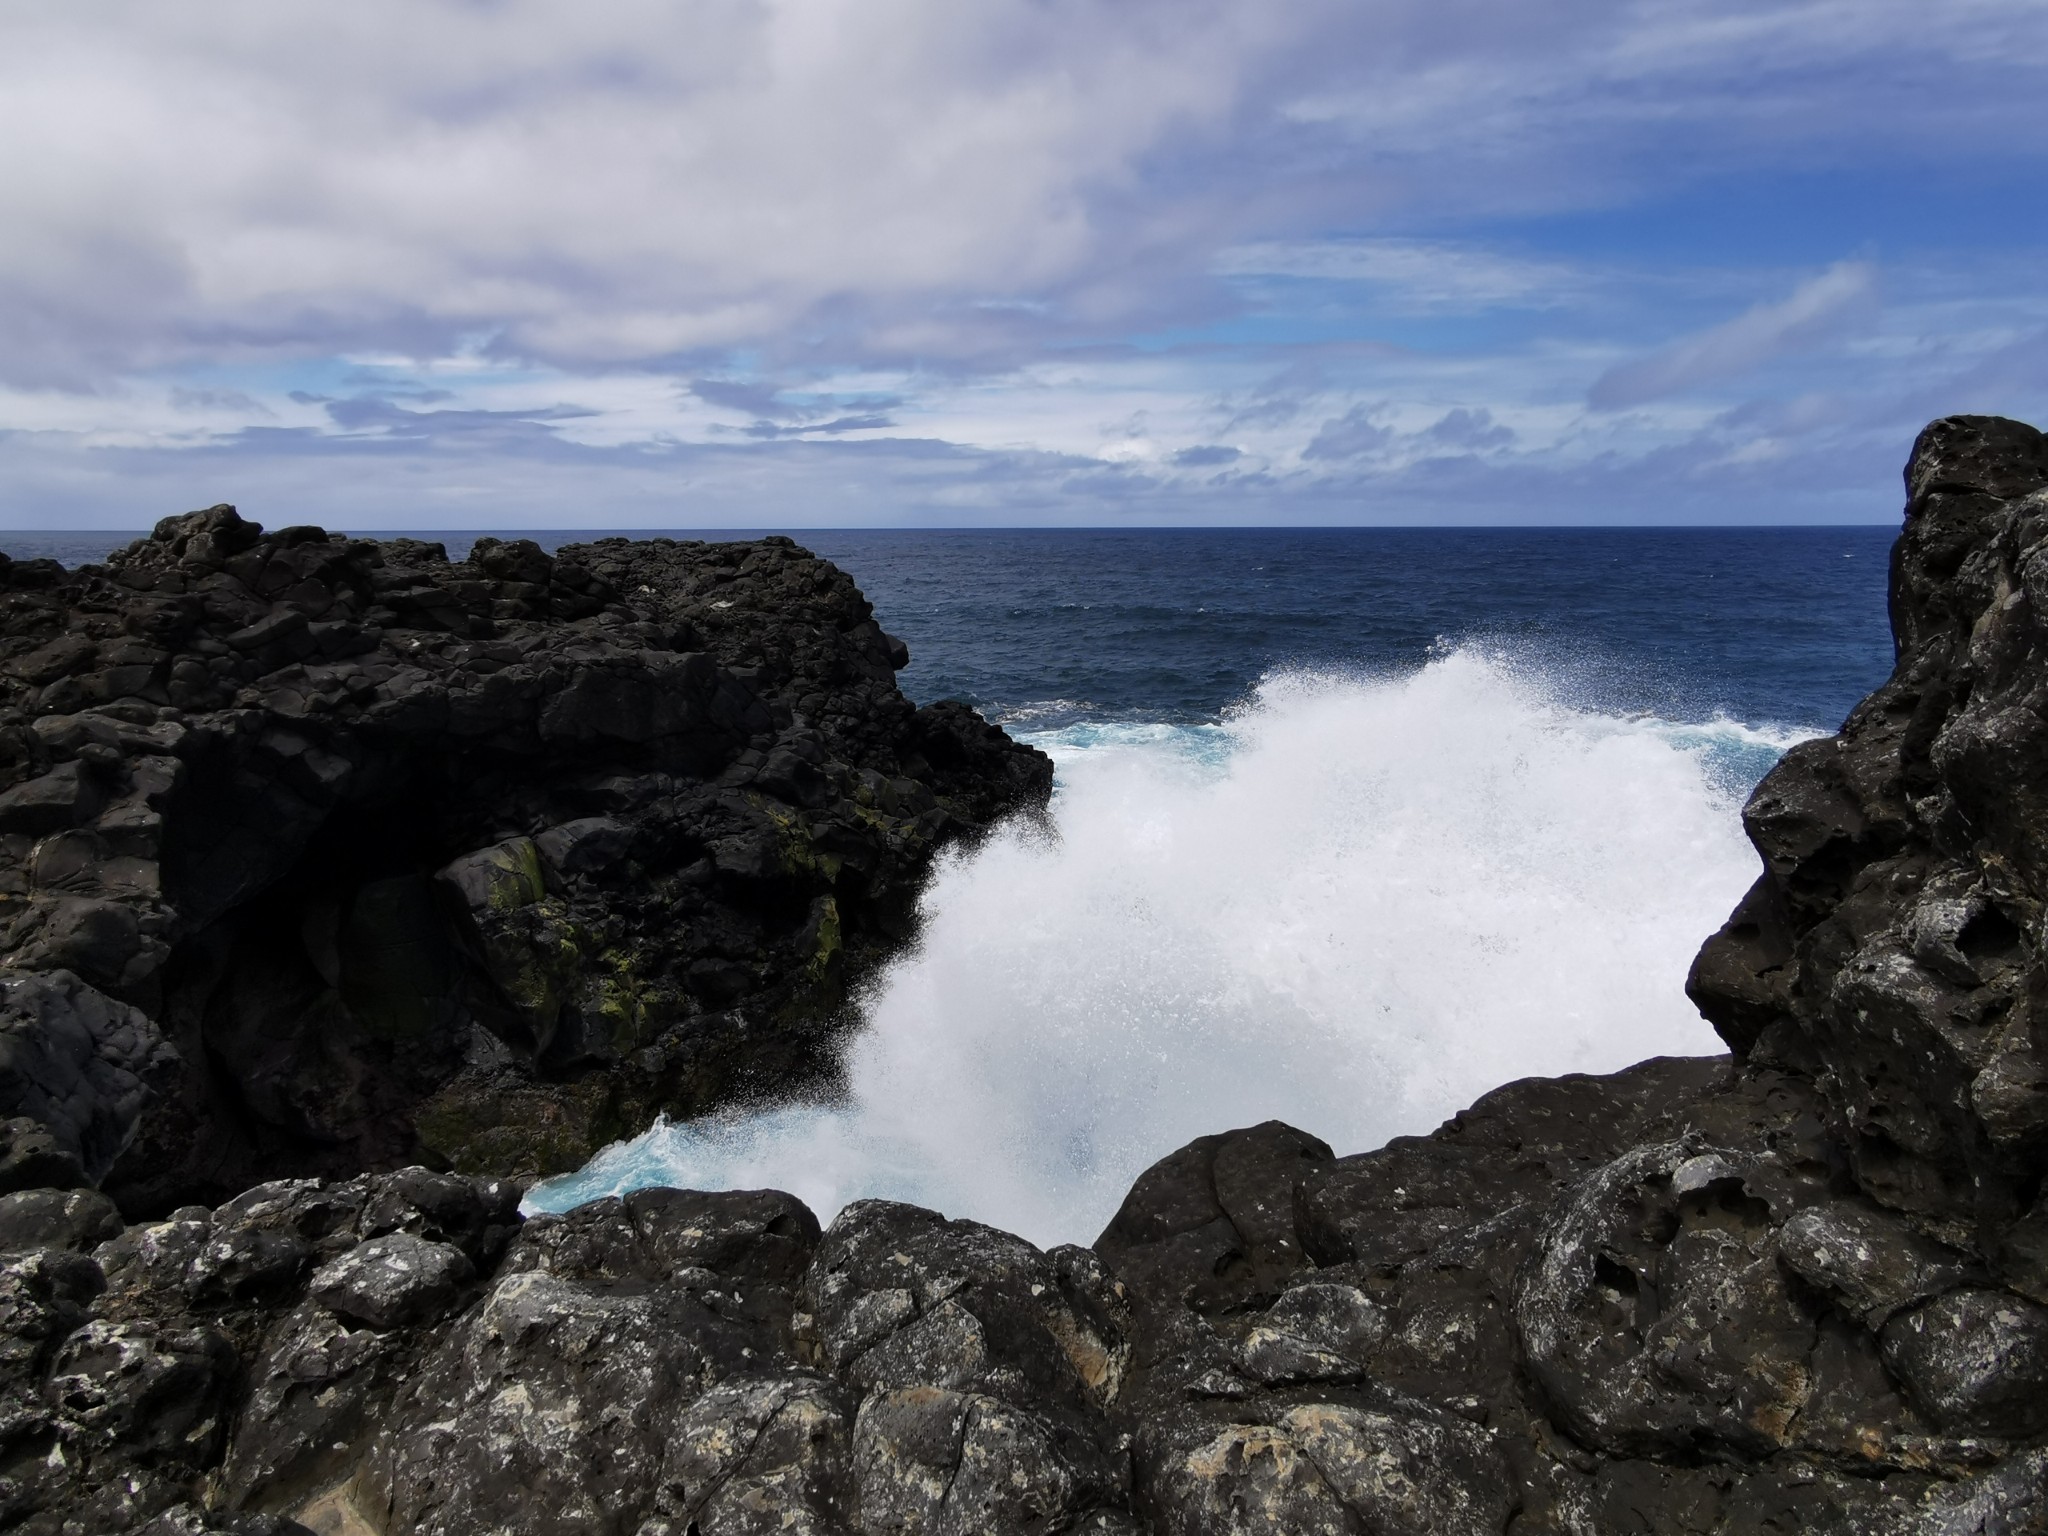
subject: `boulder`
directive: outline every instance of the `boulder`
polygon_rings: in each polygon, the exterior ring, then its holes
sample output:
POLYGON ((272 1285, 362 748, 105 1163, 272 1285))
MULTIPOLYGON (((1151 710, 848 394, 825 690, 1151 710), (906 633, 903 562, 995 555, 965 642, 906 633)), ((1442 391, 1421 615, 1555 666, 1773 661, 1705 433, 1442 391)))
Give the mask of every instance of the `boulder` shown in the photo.
MULTIPOLYGON (((77 1168, 80 1182, 99 1182, 126 1148, 153 1096, 147 1081, 170 1055, 160 1032, 141 1010, 110 998, 70 972, 62 969, 40 974, 0 975, 0 1110, 13 1120, 25 1120, 48 1135, 51 1155, 77 1168)), ((32 1164, 15 1176, 25 1181, 48 1170, 32 1164)))

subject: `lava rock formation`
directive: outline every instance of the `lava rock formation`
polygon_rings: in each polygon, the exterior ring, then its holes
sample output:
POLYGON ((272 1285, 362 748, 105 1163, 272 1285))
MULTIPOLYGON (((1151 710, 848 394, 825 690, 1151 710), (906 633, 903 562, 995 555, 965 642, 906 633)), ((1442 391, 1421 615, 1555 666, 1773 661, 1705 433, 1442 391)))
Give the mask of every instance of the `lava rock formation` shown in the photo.
MULTIPOLYGON (((0 1523, 35 1532, 665 1536, 815 1533, 1075 1536, 1707 1536, 2017 1536, 2048 1531, 2048 1166, 2038 999, 2047 988, 2048 444, 2030 428, 1990 418, 1948 418, 1920 437, 1892 579, 1898 669, 1832 739, 1794 749, 1759 787, 1745 814, 1766 874, 1697 961, 1689 988, 1734 1054, 1504 1086, 1428 1135, 1341 1159, 1313 1136, 1276 1122, 1199 1139, 1144 1172, 1095 1244, 1043 1250, 987 1226, 884 1200, 855 1203, 825 1228, 788 1194, 649 1190, 519 1221, 516 1183, 418 1168, 276 1182, 134 1225, 99 1191, 40 1187, 0 1196, 0 1523)), ((5 1164, 21 1175, 105 1154, 91 1109, 151 1071, 148 1016, 47 970, 23 982, 8 1025, 49 1089, 5 1164)))
POLYGON ((436 545, 262 529, 219 507, 167 521, 98 568, 0 562, 0 1115, 0 1188, 96 1184, 133 1216, 226 1199, 264 1178, 433 1166, 526 1176, 566 1170, 662 1113, 692 1114, 754 1083, 785 1087, 818 1070, 847 985, 907 936, 934 850, 1047 798, 1051 764, 954 702, 914 708, 893 681, 907 657, 845 574, 781 538, 729 545, 609 539, 548 555, 530 542, 481 539, 461 564, 436 545))

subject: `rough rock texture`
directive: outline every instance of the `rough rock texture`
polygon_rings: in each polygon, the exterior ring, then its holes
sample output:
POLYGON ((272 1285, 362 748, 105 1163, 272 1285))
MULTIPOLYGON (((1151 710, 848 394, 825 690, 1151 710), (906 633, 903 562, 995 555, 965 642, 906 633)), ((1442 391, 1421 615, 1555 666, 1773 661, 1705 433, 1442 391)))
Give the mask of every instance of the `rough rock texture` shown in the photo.
MULTIPOLYGON (((0 1195, 0 1524, 37 1532, 654 1536, 1254 1536, 2041 1536, 2048 1531, 2048 1283, 2042 1147, 2025 1109, 2042 942, 2025 787, 2040 764, 2025 752, 1963 772, 1987 734, 2022 741, 2030 655, 2011 633, 2033 601, 1996 572, 2024 568, 2048 459, 2027 428, 1965 419, 1931 427, 1909 472, 1915 500, 1895 570, 1901 671, 1832 744, 1791 753, 1749 807, 1769 874, 1699 960, 1692 987, 1737 1053, 1501 1087, 1434 1132, 1351 1157, 1278 1122, 1202 1138, 1146 1170, 1095 1245, 1046 1251, 982 1225, 883 1200, 850 1205, 826 1230, 788 1194, 648 1190, 517 1223, 513 1185, 414 1168, 341 1181, 282 1180, 130 1227, 102 1194, 53 1188, 0 1195)), ((494 891, 532 879, 523 854, 491 855, 450 878, 490 913, 494 891)), ((47 1167, 55 1144, 23 1130, 5 1156, 47 1167)))
POLYGON ((1051 765, 955 703, 914 708, 893 682, 907 658, 845 575, 783 539, 720 545, 610 539, 548 555, 529 542, 484 540, 458 565, 433 544, 355 540, 300 527, 269 534, 220 507, 168 521, 99 568, 0 562, 0 1117, 0 1189, 99 1184, 136 1216, 219 1199, 280 1173, 340 1176, 420 1161, 492 1174, 559 1172, 663 1112, 691 1113, 748 1084, 813 1073, 848 982, 909 933, 918 885, 937 846, 1045 799, 1051 765))
POLYGON ((1689 991, 1739 1055, 1811 1076, 1859 1188, 1931 1235, 1978 1254, 2017 1290, 2048 1301, 2048 1209, 2038 1205, 2048 1152, 2048 1012, 2044 1012, 2043 902, 2048 883, 2048 440, 2029 426, 1997 418, 1956 416, 1924 430, 1909 463, 1907 522, 1894 550, 1890 593, 1898 662, 1890 680, 1855 709, 1837 737, 1796 746, 1762 783, 1744 813, 1766 871, 1727 926, 1701 950, 1689 991))
POLYGON ((1978 1258, 1911 1229, 1856 1190, 1809 1082, 1715 1058, 1653 1061, 1617 1076, 1510 1084, 1427 1136, 1344 1159, 1273 1123, 1206 1139, 1150 1169, 1096 1247, 1045 1251, 987 1226, 888 1201, 857 1202, 827 1228, 785 1193, 648 1190, 517 1223, 513 1186, 415 1169, 341 1182, 284 1181, 123 1230, 90 1195, 17 1195, 3 1217, 43 1243, 0 1259, 0 1520, 29 1531, 228 1530, 569 1536, 746 1536, 770 1532, 1438 1536, 1795 1532, 1929 1536, 2048 1531, 2048 1310, 1995 1285, 1978 1258))

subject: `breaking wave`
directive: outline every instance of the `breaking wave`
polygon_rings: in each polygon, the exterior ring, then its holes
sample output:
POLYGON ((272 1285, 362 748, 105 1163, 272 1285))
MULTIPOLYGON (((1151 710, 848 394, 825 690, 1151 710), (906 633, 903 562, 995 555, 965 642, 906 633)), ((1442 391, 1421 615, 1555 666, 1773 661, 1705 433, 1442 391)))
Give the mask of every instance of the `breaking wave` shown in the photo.
POLYGON ((1719 720, 1689 724, 1578 707, 1547 681, 1481 649, 1459 649, 1403 675, 1281 674, 1220 724, 1072 723, 1034 733, 1026 718, 1011 727, 1055 756, 1059 780, 1051 832, 1018 825, 940 866, 925 895, 921 943, 882 973, 863 1000, 865 1027, 848 1043, 843 1098, 658 1126, 531 1194, 531 1208, 553 1209, 641 1185, 786 1188, 828 1219, 855 1197, 896 1197, 992 1223, 1044 1243, 1093 1238, 1142 1168, 1192 1137, 1277 1116, 1352 1152, 1429 1128, 1488 1089, 1522 1075, 1614 1070, 1651 1055, 1721 1048, 1681 991, 1689 959, 1754 878, 1757 863, 1739 828, 1739 798, 1800 733, 1719 720))

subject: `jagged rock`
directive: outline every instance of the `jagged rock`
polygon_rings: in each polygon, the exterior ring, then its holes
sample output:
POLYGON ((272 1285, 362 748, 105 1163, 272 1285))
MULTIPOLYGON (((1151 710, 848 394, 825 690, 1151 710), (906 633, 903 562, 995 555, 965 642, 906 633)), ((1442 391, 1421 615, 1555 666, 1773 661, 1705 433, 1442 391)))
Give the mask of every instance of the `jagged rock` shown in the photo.
POLYGON ((169 1462, 197 1471, 216 1462, 225 1436, 228 1388, 236 1363, 236 1352, 226 1336, 211 1328, 172 1329, 148 1323, 111 1323, 94 1320, 70 1335, 58 1349, 45 1391, 69 1423, 78 1426, 88 1444, 117 1449, 146 1464, 169 1462))
POLYGON ((416 540, 375 543, 302 527, 270 533, 222 506, 166 522, 101 567, 0 566, 0 1112, 42 1124, 80 1171, 26 1167, 5 1187, 99 1182, 135 1217, 226 1199, 263 1178, 348 1175, 420 1162, 526 1176, 563 1171, 662 1113, 698 1112, 738 1089, 826 1074, 845 989, 910 934, 917 890, 937 848, 1046 800, 1051 765, 958 705, 912 706, 893 680, 902 657, 847 576, 781 538, 729 545, 607 539, 547 555, 527 541, 479 540, 465 563, 416 540))
POLYGON ((453 1327, 389 1410, 357 1481, 356 1504, 386 1528, 454 1536, 481 1529, 510 1528, 534 1532, 634 1532, 651 1509, 665 1456, 686 1410, 706 1390, 729 1380, 797 1364, 787 1353, 787 1335, 770 1320, 748 1314, 743 1282, 696 1267, 625 1289, 601 1277, 645 1260, 641 1253, 614 1256, 585 1249, 583 1264, 506 1269, 478 1306, 453 1327))
POLYGON ((1251 1295, 1276 1292, 1287 1277, 1310 1265, 1296 1216, 1297 1190, 1314 1164, 1330 1162, 1333 1154, 1322 1141, 1277 1121, 1201 1139, 1162 1160, 1142 1174, 1094 1248, 1143 1294, 1172 1289, 1200 1310, 1226 1309, 1251 1295))
POLYGON ((1087 1257, 1069 1249, 1043 1253, 1015 1236, 969 1221, 948 1221, 936 1212, 894 1202, 871 1200, 848 1205, 827 1231, 803 1281, 804 1328, 830 1369, 868 1391, 930 1387, 979 1392, 1013 1403, 1043 1402, 1077 1414, 1110 1405, 1120 1391, 1128 1353, 1113 1285, 1087 1257))
POLYGON ((113 1202, 95 1191, 36 1189, 0 1196, 0 1254, 48 1248, 88 1252, 107 1239, 121 1235, 127 1228, 113 1202))
POLYGON ((1888 1322, 1882 1334, 1884 1358, 1911 1398, 1933 1422, 1949 1430, 2021 1439, 2048 1430, 2048 1309, 1999 1290, 1965 1287, 1949 1291, 1888 1322))
MULTIPOLYGON (((0 977, 0 1103, 10 1116, 28 1119, 48 1133, 54 1155, 75 1164, 84 1182, 101 1180, 130 1141, 149 1097, 146 1079, 165 1059, 164 1043, 154 1024, 139 1010, 106 997, 65 969, 43 974, 0 977)), ((20 1179, 42 1170, 32 1167, 15 1176, 20 1179)))
POLYGON ((1371 1407, 1316 1402, 1285 1408, 1268 1421, 1207 1424, 1195 1421, 1167 1428, 1150 1425, 1140 1434, 1138 1460, 1143 1503, 1159 1532, 1199 1536, 1222 1531, 1325 1532, 1343 1536, 1362 1530, 1386 1536, 1498 1536, 1514 1504, 1506 1465, 1487 1431, 1416 1403, 1371 1407))
POLYGON ((1517 1304, 1517 1324, 1531 1372, 1547 1401, 1581 1441, 1618 1455, 1672 1456, 1710 1448, 1763 1456, 1785 1445, 1810 1387, 1804 1362, 1812 1346, 1813 1326, 1777 1262, 1776 1226, 1800 1194, 1767 1165, 1739 1152, 1678 1141, 1637 1148, 1579 1184, 1539 1238, 1517 1304))
POLYGON ((1940 1236, 1981 1248, 2031 1199, 2048 1130, 2048 1066, 2030 1004, 2043 974, 2036 940, 2048 866, 2048 741, 2036 712, 2048 687, 2038 663, 2048 605, 2048 448, 2034 428, 1995 417, 1947 417, 1920 434, 1907 469, 1907 521, 1894 552, 1891 600, 1898 659, 1890 680, 1853 711, 1838 737, 1795 747, 1761 783, 1744 814, 1766 871, 1727 927, 1702 949, 1689 988, 1738 1053, 1812 1070, 1862 1189, 1940 1236))
POLYGON ((1972 1271, 1965 1256, 1925 1238, 1898 1217, 1862 1202, 1841 1201, 1802 1210, 1785 1223, 1778 1236, 1779 1258, 1804 1281, 1828 1293, 1843 1309, 1871 1328, 1881 1327, 1894 1312, 1962 1283, 1972 1271))
POLYGON ((829 1379, 803 1372, 743 1378, 708 1390, 685 1412, 663 1459, 651 1515, 636 1536, 762 1536, 786 1532, 796 1536, 825 1536, 850 1525, 849 1491, 853 1488, 851 1425, 855 1403, 850 1394, 829 1379))
POLYGON ((1243 1374, 1269 1386, 1308 1381, 1358 1379, 1367 1374, 1367 1363, 1388 1332, 1386 1313, 1355 1286, 1311 1282, 1290 1287, 1247 1335, 1241 1353, 1243 1374))
POLYGON ((433 1323, 448 1311, 475 1270, 459 1248, 400 1232, 366 1240, 325 1265, 311 1277, 311 1296, 336 1317, 378 1329, 433 1323))
POLYGON ((1090 1510, 1128 1500, 1128 1480, 1116 1457, 1061 1417, 1033 1412, 984 1393, 915 1386, 871 1391, 862 1407, 852 1436, 859 1529, 870 1536, 1028 1536, 1073 1529, 1090 1510))

